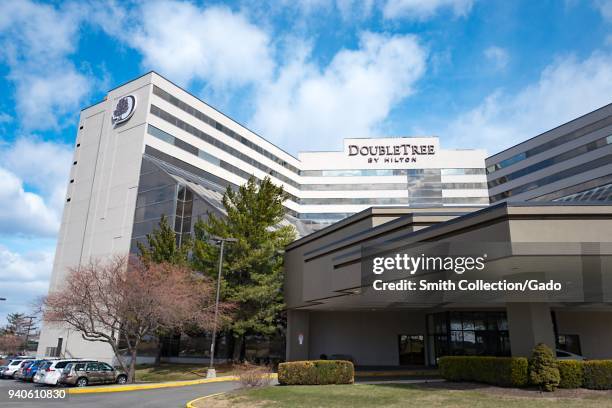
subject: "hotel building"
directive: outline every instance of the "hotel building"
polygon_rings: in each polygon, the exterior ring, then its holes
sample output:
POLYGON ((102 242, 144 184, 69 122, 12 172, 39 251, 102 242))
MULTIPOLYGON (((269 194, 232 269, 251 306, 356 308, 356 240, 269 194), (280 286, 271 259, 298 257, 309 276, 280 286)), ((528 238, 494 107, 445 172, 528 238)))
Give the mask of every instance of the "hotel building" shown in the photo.
MULTIPOLYGON (((300 237, 373 206, 389 208, 406 207, 478 208, 489 203, 485 168, 485 152, 481 150, 446 150, 441 147, 437 137, 417 137, 358 139, 344 139, 342 150, 326 152, 302 152, 295 156, 291 155, 157 74, 152 72, 110 91, 104 100, 82 110, 77 130, 74 154, 50 285, 51 292, 61 285, 69 269, 92 259, 133 252, 140 241, 157 226, 162 215, 167 216, 175 229, 178 241, 191 234, 196 220, 211 212, 223 214, 221 199, 226 187, 242 185, 251 176, 261 179, 268 176, 288 192, 286 222, 295 226, 300 237)), ((78 333, 45 324, 40 338, 38 354, 110 359, 113 354, 105 344, 85 342, 78 333)))
MULTIPOLYGON (((559 357, 568 357, 569 352, 590 359, 612 359, 612 175, 612 103, 485 159, 491 206, 476 211, 472 208, 371 208, 297 240, 288 246, 285 258, 285 299, 289 310, 285 357, 289 360, 315 359, 320 357, 349 356, 358 365, 382 365, 435 366, 438 357, 448 355, 530 356, 534 345, 542 342, 555 349, 559 357), (562 290, 519 294, 509 291, 462 294, 455 291, 436 291, 432 293, 375 291, 372 282, 372 258, 396 253, 419 256, 433 246, 443 248, 437 254, 447 255, 467 253, 488 254, 484 274, 466 272, 459 276, 436 270, 428 280, 455 279, 518 282, 529 280, 560 283, 562 290)), ((423 271, 413 275, 383 274, 373 277, 385 283, 427 278, 423 271)))
MULTIPOLYGON (((173 224, 179 241, 193 232, 194 222, 212 212, 223 215, 222 194, 227 187, 241 185, 252 175, 259 179, 268 176, 288 192, 286 223, 294 224, 300 238, 288 246, 285 255, 285 297, 287 308, 286 359, 291 360, 349 355, 358 365, 435 365, 437 357, 450 354, 528 355, 537 342, 590 358, 612 358, 612 261, 612 207, 610 200, 612 104, 486 159, 483 150, 444 150, 436 137, 344 139, 341 150, 330 152, 304 152, 292 156, 155 73, 150 73, 110 91, 105 100, 81 111, 73 161, 50 286, 51 291, 61 286, 68 269, 91 259, 132 252, 165 214, 173 224), (426 243, 450 245, 499 243, 510 251, 487 262, 492 276, 512 278, 535 275, 542 279, 570 279, 573 289, 560 298, 516 299, 502 295, 493 300, 474 298, 469 303, 443 293, 425 299, 400 293, 381 297, 371 291, 364 277, 370 258, 383 250, 405 248, 426 243)), ((107 345, 83 341, 79 333, 45 324, 40 337, 38 354, 113 360, 107 345)), ((201 343, 187 357, 206 357, 207 346, 201 343)), ((176 349, 167 355, 182 355, 176 349)))

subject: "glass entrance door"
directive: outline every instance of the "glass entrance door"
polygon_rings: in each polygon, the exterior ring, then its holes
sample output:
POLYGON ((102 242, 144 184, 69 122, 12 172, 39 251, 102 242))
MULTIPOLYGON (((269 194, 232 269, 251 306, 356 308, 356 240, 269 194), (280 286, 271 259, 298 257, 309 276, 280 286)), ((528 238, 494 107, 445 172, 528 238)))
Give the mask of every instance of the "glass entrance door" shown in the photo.
POLYGON ((425 354, 424 335, 398 335, 399 351, 399 365, 425 365, 425 354))

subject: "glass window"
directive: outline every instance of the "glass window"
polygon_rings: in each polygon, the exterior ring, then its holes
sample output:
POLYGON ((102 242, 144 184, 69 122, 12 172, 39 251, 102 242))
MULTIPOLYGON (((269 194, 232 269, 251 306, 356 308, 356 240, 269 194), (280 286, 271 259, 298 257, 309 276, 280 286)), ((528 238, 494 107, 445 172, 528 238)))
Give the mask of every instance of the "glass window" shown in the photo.
POLYGON ((521 153, 488 167, 487 170, 489 173, 511 165, 520 161, 556 147, 603 128, 611 124, 612 124, 612 117, 607 117, 596 122, 547 142, 521 153))
POLYGON ((154 126, 150 125, 149 124, 147 129, 149 134, 159 139, 171 144, 174 144, 174 137, 166 132, 154 126))
POLYGON ((503 192, 491 197, 491 203, 495 202, 542 186, 581 173, 609 164, 612 160, 612 153, 586 163, 581 164, 577 166, 563 170, 554 174, 503 192))
POLYGON ((158 96, 183 110, 193 116, 236 140, 252 149, 297 174, 299 172, 297 168, 287 163, 278 157, 260 146, 219 123, 214 120, 203 113, 174 97, 167 92, 156 86, 154 86, 153 93, 158 96))
POLYGON ((612 143, 612 136, 608 136, 560 154, 556 156, 543 160, 521 169, 496 179, 492 180, 488 183, 489 187, 494 187, 505 183, 511 180, 517 179, 534 172, 559 163, 606 146, 612 143))

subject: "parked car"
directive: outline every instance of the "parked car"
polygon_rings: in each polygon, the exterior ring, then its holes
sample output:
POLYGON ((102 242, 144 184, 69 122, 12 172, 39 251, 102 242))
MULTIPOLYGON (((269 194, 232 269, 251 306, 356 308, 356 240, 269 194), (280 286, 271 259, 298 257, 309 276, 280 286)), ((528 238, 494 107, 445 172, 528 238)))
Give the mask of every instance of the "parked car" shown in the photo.
POLYGON ((51 359, 39 359, 31 362, 28 366, 21 369, 22 372, 21 377, 22 380, 32 382, 34 375, 38 372, 39 368, 51 359))
POLYGON ((13 375, 13 378, 17 380, 23 380, 24 376, 25 373, 27 369, 35 360, 31 360, 25 362, 21 364, 20 368, 15 371, 13 375))
POLYGON ((48 361, 38 368, 36 373, 33 378, 33 382, 41 384, 53 385, 57 385, 63 369, 65 368, 68 363, 81 361, 83 360, 77 359, 59 359, 57 360, 48 361))
POLYGON ((569 352, 562 350, 556 349, 556 356, 558 360, 577 360, 581 361, 586 359, 583 356, 569 352))
POLYGON ((31 362, 33 360, 21 359, 15 359, 10 361, 6 368, 2 373, 2 378, 13 378, 15 374, 22 366, 25 363, 31 362))
POLYGON ((59 383, 67 385, 82 387, 92 384, 106 384, 110 383, 125 384, 127 381, 127 375, 123 370, 119 370, 104 362, 88 361, 90 362, 75 362, 67 364, 62 373, 59 383))

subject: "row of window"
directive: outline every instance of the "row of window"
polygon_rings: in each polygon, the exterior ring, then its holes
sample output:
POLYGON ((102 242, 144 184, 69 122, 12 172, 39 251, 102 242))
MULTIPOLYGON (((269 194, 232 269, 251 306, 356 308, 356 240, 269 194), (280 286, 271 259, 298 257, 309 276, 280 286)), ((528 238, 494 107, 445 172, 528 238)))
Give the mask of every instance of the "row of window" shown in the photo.
MULTIPOLYGON (((165 111, 154 105, 151 105, 150 113, 154 115, 187 132, 195 136, 209 144, 227 152, 234 157, 288 184, 298 188, 299 184, 293 180, 268 167, 249 156, 229 146, 210 135, 185 122, 165 111)), ((191 146, 192 149, 198 149, 192 146, 191 146)))
POLYGON ((387 198, 383 197, 371 198, 300 198, 299 203, 305 205, 398 205, 429 204, 433 205, 448 204, 489 204, 489 197, 443 197, 424 194, 417 197, 393 197, 387 198))
POLYGON ((281 159, 267 150, 230 129, 203 113, 156 86, 154 86, 153 93, 166 101, 214 128, 238 141, 242 144, 254 150, 260 154, 277 163, 298 175, 299 170, 294 166, 281 159))
POLYGON ((601 166, 608 165, 612 162, 612 154, 609 154, 592 161, 570 168, 532 182, 514 188, 491 197, 491 203, 493 203, 530 190, 561 180, 568 177, 601 167, 601 166))
MULTIPOLYGON (((250 174, 241 169, 215 157, 204 151, 195 147, 154 126, 149 124, 147 129, 149 134, 155 137, 203 159, 245 179, 249 178, 250 174)), ((388 189, 409 190, 410 180, 406 183, 366 184, 341 185, 327 184, 300 185, 296 183, 296 186, 304 190, 317 191, 332 191, 361 190, 384 190, 388 189)), ((439 195, 441 195, 440 189, 486 189, 486 183, 439 183, 436 178, 435 185, 429 186, 436 189, 439 195)), ((411 175, 415 180, 422 181, 431 173, 435 175, 440 169, 421 169, 417 170, 411 170, 411 175)), ((318 198, 300 199, 290 194, 292 201, 303 204, 314 204, 316 200, 326 200, 318 198)), ((414 189, 416 194, 420 193, 425 194, 427 189, 422 189, 426 186, 420 185, 414 189)), ((381 201, 378 201, 374 204, 385 204, 381 201)))
POLYGON ((584 154, 604 147, 608 145, 612 144, 612 135, 604 137, 584 145, 560 154, 556 156, 543 160, 509 174, 493 180, 489 181, 488 186, 493 187, 503 184, 507 182, 524 176, 545 168, 584 154))
POLYGON ((432 171, 444 176, 451 175, 478 175, 485 174, 485 170, 482 168, 445 168, 441 169, 358 169, 336 170, 301 170, 300 175, 307 177, 345 177, 368 176, 410 176, 422 174, 428 171, 432 171))
MULTIPOLYGON (((247 180, 252 175, 245 171, 225 161, 221 160, 198 148, 187 143, 152 125, 148 125, 148 133, 153 136, 201 158, 207 161, 247 180)), ((291 200, 296 201, 297 203, 298 198, 288 193, 291 200)))
MULTIPOLYGON (((369 190, 406 190, 409 184, 405 183, 377 183, 373 184, 302 184, 300 189, 303 191, 340 191, 369 190)), ((438 186, 442 189, 487 189, 487 184, 483 182, 481 183, 438 183, 438 186)))
POLYGON ((569 133, 547 142, 533 148, 517 154, 509 158, 487 167, 487 174, 509 166, 533 156, 576 139, 603 128, 612 124, 612 116, 609 116, 603 119, 569 133))

